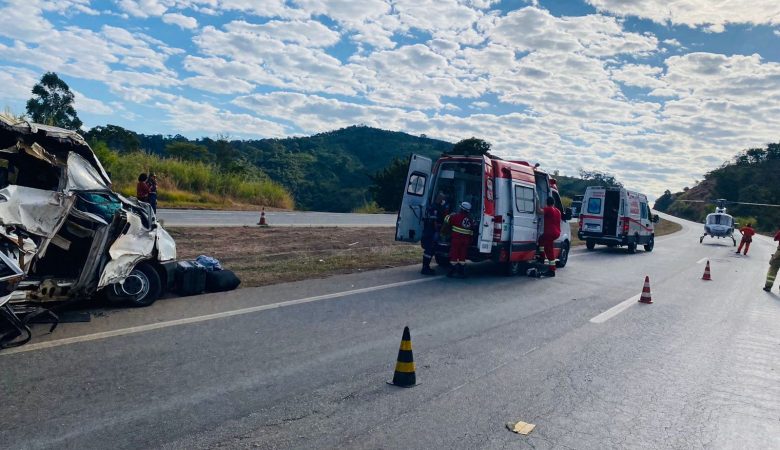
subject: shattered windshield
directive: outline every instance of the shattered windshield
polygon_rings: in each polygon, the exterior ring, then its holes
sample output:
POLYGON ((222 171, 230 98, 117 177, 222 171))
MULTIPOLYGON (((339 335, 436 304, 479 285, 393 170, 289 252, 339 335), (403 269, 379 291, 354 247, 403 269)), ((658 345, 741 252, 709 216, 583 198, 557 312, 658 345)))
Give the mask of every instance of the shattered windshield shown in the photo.
POLYGON ((67 183, 67 190, 72 191, 82 190, 84 191, 107 190, 111 189, 105 183, 95 167, 78 154, 71 152, 68 157, 68 161, 67 174, 68 178, 67 183))

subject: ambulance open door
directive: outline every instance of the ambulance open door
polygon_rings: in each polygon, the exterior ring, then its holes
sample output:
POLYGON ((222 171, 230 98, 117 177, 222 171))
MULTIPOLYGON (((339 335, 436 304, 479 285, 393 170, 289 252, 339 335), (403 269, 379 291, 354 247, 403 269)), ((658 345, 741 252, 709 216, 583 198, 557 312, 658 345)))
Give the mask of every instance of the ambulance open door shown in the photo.
POLYGON ((423 218, 428 204, 429 190, 433 184, 431 180, 432 160, 413 153, 410 157, 409 166, 405 184, 402 203, 397 216, 396 232, 395 241, 420 242, 423 226, 423 218))
POLYGON ((483 155, 482 170, 482 184, 483 198, 479 229, 478 246, 480 253, 489 253, 492 251, 493 237, 493 222, 495 214, 495 201, 494 182, 492 161, 487 157, 483 155))

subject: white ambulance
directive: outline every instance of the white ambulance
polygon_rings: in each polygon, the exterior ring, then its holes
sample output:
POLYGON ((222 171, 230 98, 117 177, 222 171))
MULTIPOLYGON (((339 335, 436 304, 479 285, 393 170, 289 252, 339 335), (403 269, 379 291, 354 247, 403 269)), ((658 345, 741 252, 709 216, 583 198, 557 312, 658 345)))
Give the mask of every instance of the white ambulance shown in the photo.
MULTIPOLYGON (((571 210, 563 208, 555 180, 546 173, 524 161, 508 161, 492 156, 443 156, 434 164, 432 160, 418 155, 411 155, 401 209, 397 216, 396 241, 420 242, 427 207, 440 192, 444 195, 453 213, 461 202, 468 201, 472 204, 471 216, 479 223, 469 253, 469 260, 474 261, 491 260, 499 264, 507 274, 518 274, 538 259, 537 242, 543 230, 543 219, 536 210, 545 205, 546 198, 552 197, 562 216, 560 238, 555 242, 557 266, 564 267, 567 263, 571 240, 570 226, 571 210)), ((438 241, 435 258, 439 265, 448 265, 449 242, 443 238, 438 241)))
POLYGON ((586 242, 587 250, 593 250, 596 244, 606 245, 609 247, 626 246, 629 253, 634 253, 639 245, 643 245, 646 251, 652 251, 654 246, 654 224, 659 221, 659 217, 651 212, 647 198, 644 194, 617 187, 596 187, 592 186, 587 188, 583 198, 579 222, 578 237, 586 242))

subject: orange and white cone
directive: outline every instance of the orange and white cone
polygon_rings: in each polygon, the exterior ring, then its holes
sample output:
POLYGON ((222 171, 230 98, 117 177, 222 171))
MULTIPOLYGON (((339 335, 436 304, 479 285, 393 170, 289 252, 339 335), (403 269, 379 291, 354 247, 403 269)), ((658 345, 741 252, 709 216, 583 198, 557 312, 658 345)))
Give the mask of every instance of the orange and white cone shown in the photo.
POLYGON ((649 280, 649 276, 647 276, 646 275, 642 293, 639 300, 638 301, 639 303, 652 304, 651 294, 649 280))
POLYGON ((268 226, 265 216, 264 208, 262 208, 262 209, 259 221, 257 225, 265 227, 268 226))
POLYGON ((702 278, 702 280, 712 280, 711 278, 710 265, 709 261, 708 259, 702 278))

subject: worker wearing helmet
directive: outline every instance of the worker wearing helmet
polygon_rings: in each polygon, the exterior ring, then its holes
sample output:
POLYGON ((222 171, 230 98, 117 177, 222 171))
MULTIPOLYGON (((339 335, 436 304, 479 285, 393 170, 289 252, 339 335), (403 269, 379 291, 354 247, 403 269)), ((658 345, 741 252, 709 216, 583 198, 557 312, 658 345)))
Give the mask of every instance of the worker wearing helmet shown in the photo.
POLYGON ((548 268, 546 276, 554 277, 556 269, 554 247, 555 240, 559 238, 561 232, 560 228, 561 218, 561 212, 554 206, 555 202, 552 197, 548 197, 546 202, 547 206, 543 208, 539 208, 538 213, 543 215, 543 233, 539 239, 539 245, 543 247, 544 257, 544 263, 548 268))
POLYGON ((774 240, 778 242, 778 247, 776 251, 771 258, 769 262, 770 267, 767 273, 766 282, 763 290, 768 292, 772 290, 771 289, 775 281, 777 273, 780 268, 780 230, 774 235, 774 240))
POLYGON ((739 254, 744 246, 744 255, 747 255, 752 239, 753 235, 755 235, 755 231, 752 227, 749 222, 745 227, 740 228, 739 231, 743 235, 736 253, 739 254))
POLYGON ((472 240, 474 226, 474 222, 470 216, 471 204, 468 202, 462 202, 460 206, 460 210, 456 213, 445 216, 444 224, 442 228, 442 233, 451 232, 450 261, 453 265, 448 274, 449 277, 456 276, 460 278, 465 278, 465 264, 468 253, 468 249, 472 240))

